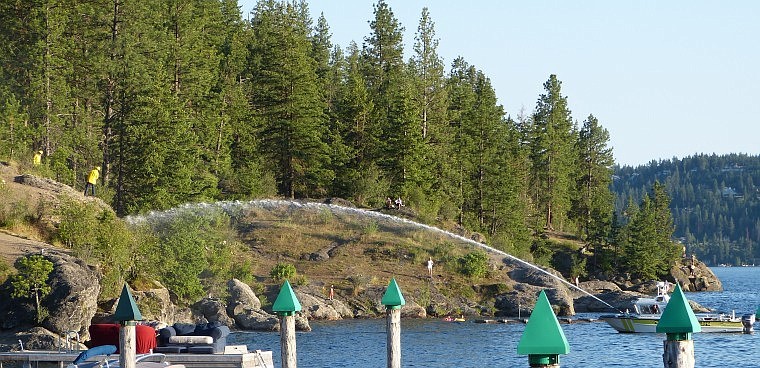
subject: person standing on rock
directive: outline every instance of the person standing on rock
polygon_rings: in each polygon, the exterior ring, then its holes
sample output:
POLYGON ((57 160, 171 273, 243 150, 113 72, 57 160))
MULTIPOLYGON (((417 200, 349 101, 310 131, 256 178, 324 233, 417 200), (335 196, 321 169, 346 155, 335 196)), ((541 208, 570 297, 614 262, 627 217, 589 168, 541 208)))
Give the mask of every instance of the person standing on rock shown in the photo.
POLYGON ((331 285, 329 291, 329 300, 333 300, 334 298, 334 287, 335 286, 331 285))
POLYGON ((433 262, 431 257, 429 257, 429 259, 426 263, 428 272, 430 277, 432 278, 433 274, 432 270, 433 268, 433 262))
POLYGON ((84 195, 87 196, 88 189, 90 189, 92 197, 93 196, 95 196, 95 186, 99 177, 100 172, 100 167, 96 167, 91 170, 88 176, 88 178, 84 191, 84 195))
POLYGON ((33 165, 36 167, 41 165, 41 163, 43 152, 41 149, 34 154, 33 161, 33 165))

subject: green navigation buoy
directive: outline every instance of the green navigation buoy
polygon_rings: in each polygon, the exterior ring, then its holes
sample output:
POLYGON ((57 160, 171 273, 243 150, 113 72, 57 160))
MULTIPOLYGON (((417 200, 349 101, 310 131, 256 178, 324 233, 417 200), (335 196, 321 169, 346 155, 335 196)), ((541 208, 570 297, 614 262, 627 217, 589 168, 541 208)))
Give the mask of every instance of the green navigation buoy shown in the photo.
POLYGON ((288 280, 286 280, 283 284, 271 310, 277 314, 283 316, 287 316, 294 315, 295 312, 303 310, 288 280))
POLYGON ((690 340, 692 332, 701 332, 701 327, 695 315, 682 291, 680 285, 676 284, 676 287, 656 327, 656 333, 667 333, 667 340, 690 340))
POLYGON ((123 323, 129 321, 138 321, 142 320, 142 315, 127 285, 125 284, 122 290, 113 318, 115 321, 123 323))
POLYGON ((521 355, 528 355, 530 366, 552 365, 559 364, 559 354, 569 354, 569 345, 566 338, 552 309, 544 290, 539 293, 538 299, 523 333, 517 348, 517 353, 521 355))
POLYGON ((394 277, 392 278, 384 295, 381 302, 386 308, 393 309, 398 309, 405 305, 405 300, 400 289, 397 284, 394 277))

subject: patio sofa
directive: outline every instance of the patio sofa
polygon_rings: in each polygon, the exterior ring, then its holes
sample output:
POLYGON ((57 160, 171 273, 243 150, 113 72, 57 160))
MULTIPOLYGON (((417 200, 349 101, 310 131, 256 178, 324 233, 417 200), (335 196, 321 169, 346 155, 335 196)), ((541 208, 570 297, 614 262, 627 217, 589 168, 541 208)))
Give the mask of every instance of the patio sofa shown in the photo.
POLYGON ((159 330, 157 341, 158 346, 153 351, 160 353, 187 353, 208 354, 223 353, 226 345, 226 339, 230 332, 228 327, 218 322, 210 323, 193 324, 177 323, 159 330))

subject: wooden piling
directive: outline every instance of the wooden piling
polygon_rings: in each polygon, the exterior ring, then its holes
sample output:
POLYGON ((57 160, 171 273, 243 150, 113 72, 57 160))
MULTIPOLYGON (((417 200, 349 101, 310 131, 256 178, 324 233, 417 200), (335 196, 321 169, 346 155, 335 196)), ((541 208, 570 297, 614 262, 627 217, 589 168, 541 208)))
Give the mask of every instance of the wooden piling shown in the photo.
POLYGON ((120 356, 119 360, 121 368, 136 368, 136 322, 142 320, 142 315, 127 285, 125 283, 114 314, 114 320, 119 322, 121 327, 119 331, 119 346, 120 356))
POLYGON ((695 364, 694 349, 694 343, 692 339, 692 334, 701 331, 701 327, 681 289, 677 283, 676 287, 656 327, 656 333, 666 333, 666 339, 663 343, 663 363, 665 368, 694 368, 695 364))
POLYGON ((297 361, 295 325, 295 315, 286 315, 280 317, 280 338, 281 350, 282 368, 297 368, 297 361))
POLYGON ((401 308, 405 304, 405 300, 401 291, 395 279, 391 279, 381 302, 386 307, 387 313, 387 368, 401 368, 401 352, 400 333, 401 335, 400 320, 401 308))
POLYGON ((136 368, 136 327, 134 321, 126 321, 121 324, 119 332, 119 342, 120 356, 119 360, 121 368, 136 368))
POLYGON ((692 368, 695 366, 694 351, 694 341, 690 339, 688 340, 665 340, 663 343, 664 347, 663 358, 664 368, 692 368))
POLYGON ((280 316, 280 336, 281 350, 282 368, 297 368, 296 342, 295 323, 295 312, 300 311, 302 308, 288 280, 286 280, 283 284, 277 297, 273 305, 273 311, 280 316))
POLYGON ((400 337, 401 333, 400 322, 400 316, 401 312, 400 309, 394 308, 387 308, 387 368, 401 368, 401 346, 400 337))

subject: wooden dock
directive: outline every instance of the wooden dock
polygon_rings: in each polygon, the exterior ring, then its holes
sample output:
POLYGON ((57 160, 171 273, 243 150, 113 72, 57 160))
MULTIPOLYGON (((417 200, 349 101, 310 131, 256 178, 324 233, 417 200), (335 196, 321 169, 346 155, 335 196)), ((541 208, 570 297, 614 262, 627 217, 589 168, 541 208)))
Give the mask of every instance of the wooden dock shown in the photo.
MULTIPOLYGON (((166 360, 176 364, 182 364, 189 368, 274 368, 271 351, 257 351, 240 354, 166 354, 166 360)), ((3 368, 3 362, 20 362, 23 368, 34 368, 41 366, 65 368, 70 363, 79 355, 79 351, 64 352, 52 351, 19 351, 0 353, 0 368, 3 368)), ((112 358, 118 359, 118 355, 111 355, 112 358)))

